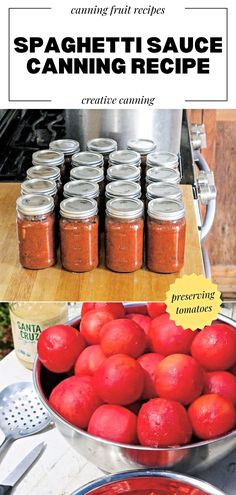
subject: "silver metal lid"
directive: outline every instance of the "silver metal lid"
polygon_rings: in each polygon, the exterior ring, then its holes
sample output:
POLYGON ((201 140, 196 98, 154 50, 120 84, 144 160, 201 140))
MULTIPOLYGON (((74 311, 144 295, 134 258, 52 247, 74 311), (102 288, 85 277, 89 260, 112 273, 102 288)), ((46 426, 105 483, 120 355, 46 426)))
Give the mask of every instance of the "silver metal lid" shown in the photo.
POLYGON ((33 194, 29 194, 24 196, 19 197, 16 202, 16 209, 22 214, 28 216, 36 216, 48 213, 54 211, 54 202, 53 198, 48 196, 42 195, 33 194))
POLYGON ((142 216, 144 208, 143 202, 139 199, 114 198, 116 199, 111 199, 107 202, 106 207, 106 213, 111 216, 116 218, 125 219, 133 219, 142 216))
POLYGON ((147 155, 147 165, 156 166, 167 166, 171 168, 177 168, 178 166, 178 157, 176 154, 169 152, 161 151, 157 151, 147 155))
POLYGON ((141 157, 140 154, 135 151, 131 150, 119 150, 112 152, 109 156, 109 161, 110 165, 116 164, 139 165, 141 161, 141 157))
POLYGON ((23 195, 30 194, 42 194, 52 196, 57 193, 57 187, 55 181, 35 178, 36 179, 31 179, 24 181, 21 185, 21 192, 23 195))
POLYGON ((99 167, 103 166, 104 160, 102 154, 93 152, 85 151, 74 154, 72 157, 72 167, 78 167, 76 166, 86 165, 92 167, 99 167))
POLYGON ((36 165, 32 167, 30 167, 27 171, 27 178, 30 179, 38 178, 49 180, 59 180, 60 178, 60 169, 57 167, 50 166, 46 165, 36 165))
POLYGON ((97 198, 99 194, 99 185, 90 181, 80 180, 76 180, 68 182, 64 186, 63 193, 65 198, 70 197, 76 197, 93 198, 97 198))
POLYGON ((179 186, 171 183, 163 182, 155 182, 157 183, 152 183, 147 186, 147 193, 146 195, 147 199, 162 198, 181 200, 182 198, 182 192, 179 186))
POLYGON ((64 154, 60 152, 48 149, 46 150, 40 150, 33 153, 32 157, 32 161, 33 165, 41 165, 58 166, 62 165, 64 162, 64 154))
POLYGON ((90 151, 96 151, 102 154, 107 154, 112 152, 113 151, 117 150, 117 143, 115 140, 108 138, 94 138, 96 139, 92 139, 87 142, 87 149, 90 151))
POLYGON ((80 144, 78 141, 71 139, 59 139, 61 140, 57 140, 50 142, 49 147, 51 150, 60 152, 67 156, 69 156, 76 152, 80 150, 80 144))
POLYGON ((153 140, 147 139, 130 139, 129 141, 128 139, 127 148, 130 149, 131 149, 141 154, 142 155, 146 155, 149 153, 150 153, 156 149, 156 145, 153 140))
POLYGON ((106 187, 105 194, 107 198, 123 197, 140 198, 141 196, 141 186, 135 182, 123 180, 118 180, 116 181, 110 182, 106 187))
POLYGON ((97 183, 101 182, 104 178, 104 172, 103 168, 99 167, 82 166, 78 166, 71 169, 70 176, 70 180, 88 180, 92 182, 97 182, 97 183))
POLYGON ((149 182, 170 182, 168 183, 178 184, 180 181, 180 175, 178 171, 178 170, 167 167, 161 167, 163 166, 158 167, 152 167, 146 170, 146 181, 149 182))
POLYGON ((139 167, 132 165, 119 164, 121 165, 113 165, 107 168, 107 179, 110 180, 117 180, 115 179, 122 180, 139 180, 140 178, 141 171, 139 167))
POLYGON ((72 198, 64 199, 60 204, 60 213, 63 217, 71 219, 85 219, 97 215, 98 209, 96 200, 84 198, 78 198, 74 197, 72 198))
POLYGON ((148 215, 153 218, 160 220, 168 220, 172 221, 180 219, 184 217, 185 211, 183 202, 175 200, 163 198, 156 199, 152 199, 148 204, 148 215))

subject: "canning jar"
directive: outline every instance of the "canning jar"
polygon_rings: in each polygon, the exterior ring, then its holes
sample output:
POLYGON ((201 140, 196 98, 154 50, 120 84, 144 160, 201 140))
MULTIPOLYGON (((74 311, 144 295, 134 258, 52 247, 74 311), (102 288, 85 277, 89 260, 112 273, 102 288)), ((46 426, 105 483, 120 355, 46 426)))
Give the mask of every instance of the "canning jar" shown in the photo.
POLYGON ((72 181, 79 180, 83 180, 99 184, 100 193, 103 194, 104 192, 104 172, 103 168, 99 167, 79 166, 72 168, 72 169, 70 173, 70 180, 72 181))
POLYGON ((169 168, 170 167, 163 167, 159 166, 161 167, 152 167, 147 169, 146 172, 146 184, 148 184, 154 182, 166 182, 176 184, 180 183, 180 175, 178 170, 169 168))
POLYGON ((62 183, 63 182, 65 181, 65 163, 64 154, 60 152, 48 149, 46 150, 39 150, 33 153, 32 157, 32 161, 33 165, 45 165, 49 166, 58 167, 60 171, 62 183))
POLYGON ((142 165, 145 167, 146 163, 146 158, 148 154, 152 152, 156 149, 156 145, 153 140, 149 139, 129 139, 127 144, 127 148, 134 151, 140 153, 142 165))
POLYGON ((27 179, 40 179, 51 180, 55 181, 57 186, 58 192, 60 195, 62 188, 62 186, 60 174, 60 169, 57 167, 44 165, 40 165, 36 166, 30 167, 27 171, 27 179))
POLYGON ((134 272, 142 267, 143 257, 143 226, 144 228, 143 213, 144 207, 142 201, 138 199, 115 198, 108 201, 106 205, 106 267, 116 272, 134 272))
POLYGON ((97 214, 98 210, 96 201, 91 199, 79 198, 69 198, 64 200, 63 200, 60 206, 60 212, 61 216, 60 221, 61 258, 62 265, 66 270, 76 272, 86 272, 95 269, 98 265, 98 218, 97 214))
POLYGON ((147 167, 148 168, 157 166, 168 167, 177 170, 178 170, 179 161, 178 160, 178 156, 177 154, 166 151, 157 151, 147 155, 147 161, 146 159, 147 167))
POLYGON ((24 181, 21 185, 21 193, 22 195, 31 194, 42 194, 53 198, 56 210, 58 209, 59 201, 59 197, 57 187, 55 181, 48 180, 44 179, 31 179, 24 181))
POLYGON ((161 198, 162 199, 153 199, 148 203, 147 238, 147 266, 151 271, 161 273, 174 273, 179 271, 183 266, 184 262, 185 240, 185 233, 186 227, 184 206, 182 202, 174 200, 161 198))
POLYGON ((106 171, 108 164, 108 162, 109 154, 117 150, 117 143, 114 139, 106 138, 96 138, 89 140, 87 143, 87 149, 88 151, 100 153, 103 157, 104 161, 104 167, 106 171))
POLYGON ((55 302, 15 302, 10 304, 10 313, 11 327, 13 338, 15 353, 22 365, 29 369, 32 369, 37 351, 37 342, 40 334, 47 326, 62 324, 68 322, 68 308, 67 303, 55 302))
POLYGON ((65 184, 63 190, 64 198, 75 197, 82 197, 90 199, 97 199, 99 195, 99 185, 96 183, 86 180, 74 180, 65 184))
POLYGON ((118 197, 122 197, 134 199, 137 198, 138 200, 141 196, 141 188, 140 184, 131 181, 123 180, 116 180, 118 181, 113 181, 106 185, 105 194, 106 199, 110 199, 118 197))
POLYGON ((65 180, 69 180, 69 178, 71 167, 71 163, 72 155, 80 150, 80 144, 78 141, 71 139, 58 139, 60 140, 55 140, 51 142, 50 141, 49 147, 51 150, 56 151, 63 153, 65 161, 65 180))
POLYGON ((53 198, 42 195, 31 194, 19 197, 16 202, 17 216, 17 225, 20 263, 23 267, 31 269, 41 269, 49 267, 56 263, 56 250, 55 227, 54 203, 53 198))
POLYGON ((104 163, 104 160, 102 154, 93 152, 85 151, 74 154, 72 157, 72 168, 75 167, 81 166, 98 167, 103 167, 104 163))
POLYGON ((141 172, 141 171, 140 167, 137 167, 133 165, 118 164, 120 165, 113 165, 108 167, 107 172, 107 180, 108 182, 116 180, 126 180, 136 182, 140 182, 141 172))
POLYGON ((135 151, 131 150, 120 150, 112 152, 109 156, 109 166, 121 164, 128 165, 140 166, 141 162, 141 155, 135 151))
POLYGON ((164 182, 155 182, 157 183, 152 183, 147 186, 146 198, 149 201, 156 198, 164 198, 178 200, 176 201, 182 200, 182 192, 179 186, 175 184, 164 182))

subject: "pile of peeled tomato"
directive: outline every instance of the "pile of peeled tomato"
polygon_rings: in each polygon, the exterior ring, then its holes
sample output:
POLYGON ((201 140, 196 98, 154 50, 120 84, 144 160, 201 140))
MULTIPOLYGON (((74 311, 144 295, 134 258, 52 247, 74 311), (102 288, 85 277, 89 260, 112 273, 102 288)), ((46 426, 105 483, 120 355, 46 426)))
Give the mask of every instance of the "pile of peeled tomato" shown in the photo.
POLYGON ((61 416, 72 424, 87 431, 91 434, 111 441, 126 444, 139 444, 152 447, 165 447, 189 444, 192 441, 213 439, 222 436, 234 428, 236 423, 236 330, 229 325, 216 322, 200 331, 185 330, 171 321, 166 311, 165 304, 156 302, 138 306, 124 307, 122 303, 83 303, 81 316, 80 331, 72 327, 64 325, 52 326, 42 331, 38 343, 38 353, 41 363, 50 371, 56 373, 67 373, 67 378, 63 379, 52 391, 49 398, 50 405, 61 416))

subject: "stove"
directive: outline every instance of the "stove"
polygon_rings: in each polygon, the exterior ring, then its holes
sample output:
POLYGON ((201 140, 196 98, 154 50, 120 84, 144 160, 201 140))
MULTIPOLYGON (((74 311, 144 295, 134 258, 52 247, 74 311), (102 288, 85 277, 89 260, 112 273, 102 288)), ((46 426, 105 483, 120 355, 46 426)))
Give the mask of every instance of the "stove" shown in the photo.
MULTIPOLYGON (((25 179, 27 170, 32 164, 32 153, 37 150, 48 148, 49 142, 56 139, 69 138, 79 140, 83 151, 86 146, 86 141, 88 137, 98 137, 103 134, 109 137, 119 140, 119 133, 115 128, 111 131, 109 126, 109 134, 107 134, 105 121, 99 130, 97 124, 91 125, 91 121, 95 121, 100 110, 86 110, 37 109, 35 110, 0 110, 0 182, 20 182, 25 179), (92 117, 88 123, 88 111, 92 117)), ((192 150, 186 113, 184 110, 182 119, 180 151, 182 174, 182 184, 194 184, 194 171, 192 150)), ((128 130, 125 139, 119 141, 119 147, 125 147, 124 145, 128 135, 128 130)), ((109 117, 109 112, 115 112, 112 110, 105 110, 106 114, 106 121, 109 117)), ((175 114, 173 120, 173 128, 175 125, 175 114)), ((127 112, 127 110, 122 110, 118 112, 127 112)), ((138 112, 132 109, 129 114, 132 112, 138 112)))

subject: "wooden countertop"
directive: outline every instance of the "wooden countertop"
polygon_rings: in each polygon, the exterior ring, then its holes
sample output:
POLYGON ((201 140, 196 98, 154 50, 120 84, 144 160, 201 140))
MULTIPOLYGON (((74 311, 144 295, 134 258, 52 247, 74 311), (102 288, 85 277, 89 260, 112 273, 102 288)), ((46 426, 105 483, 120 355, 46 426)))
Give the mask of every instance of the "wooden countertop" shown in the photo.
POLYGON ((16 235, 15 216, 15 203, 20 191, 20 184, 1 183, 0 188, 0 296, 0 301, 8 301, 41 300, 48 301, 52 300, 81 301, 147 301, 164 300, 166 291, 176 278, 190 273, 202 274, 204 271, 197 227, 191 186, 186 185, 182 186, 184 200, 186 211, 187 234, 186 239, 185 264, 180 273, 167 275, 153 273, 145 269, 129 274, 114 273, 101 266, 92 272, 80 274, 68 272, 62 269, 60 263, 51 268, 37 271, 22 268, 18 259, 18 251, 16 235))

